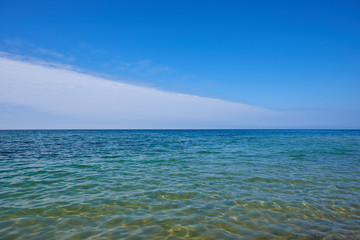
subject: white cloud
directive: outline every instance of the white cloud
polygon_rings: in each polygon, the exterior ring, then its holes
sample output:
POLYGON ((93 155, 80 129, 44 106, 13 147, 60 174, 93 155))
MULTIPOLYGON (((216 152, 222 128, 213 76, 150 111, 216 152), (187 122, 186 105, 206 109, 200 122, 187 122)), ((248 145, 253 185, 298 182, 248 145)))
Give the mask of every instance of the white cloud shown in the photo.
MULTIPOLYGON (((308 115, 297 113, 286 113, 239 103, 231 102, 223 100, 170 92, 113 81, 81 72, 74 68, 64 67, 60 65, 47 65, 42 62, 34 62, 15 59, 8 55, 0 57, 0 128, 153 128, 266 128, 307 127, 306 123, 316 123, 315 127, 321 125, 321 116, 317 122, 308 115)), ((331 122, 326 126, 331 126, 331 122)))
POLYGON ((280 114, 277 112, 244 104, 215 99, 175 93, 108 80, 73 70, 60 68, 56 66, 47 66, 42 64, 23 61, 6 57, 0 57, 0 104, 20 106, 53 116, 64 117, 88 123, 94 122, 119 128, 135 127, 148 128, 184 128, 253 127, 261 126, 265 118, 271 118, 280 114))

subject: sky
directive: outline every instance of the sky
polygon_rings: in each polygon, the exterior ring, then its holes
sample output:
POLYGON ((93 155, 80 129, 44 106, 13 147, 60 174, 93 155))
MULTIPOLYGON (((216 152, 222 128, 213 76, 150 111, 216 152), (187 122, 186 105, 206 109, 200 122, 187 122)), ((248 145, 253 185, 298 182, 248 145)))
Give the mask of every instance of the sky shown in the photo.
POLYGON ((0 129, 35 128, 347 128, 360 128, 360 3, 356 1, 155 1, 10 1, 2 0, 0 7, 0 129))

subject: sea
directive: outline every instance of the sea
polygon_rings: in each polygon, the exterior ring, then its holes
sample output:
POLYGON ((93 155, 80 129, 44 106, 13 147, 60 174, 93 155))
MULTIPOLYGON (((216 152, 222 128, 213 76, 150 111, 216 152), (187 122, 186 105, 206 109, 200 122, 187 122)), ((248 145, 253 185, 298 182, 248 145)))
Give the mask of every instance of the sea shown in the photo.
POLYGON ((360 239, 360 130, 1 130, 0 135, 0 239, 225 239, 360 239))

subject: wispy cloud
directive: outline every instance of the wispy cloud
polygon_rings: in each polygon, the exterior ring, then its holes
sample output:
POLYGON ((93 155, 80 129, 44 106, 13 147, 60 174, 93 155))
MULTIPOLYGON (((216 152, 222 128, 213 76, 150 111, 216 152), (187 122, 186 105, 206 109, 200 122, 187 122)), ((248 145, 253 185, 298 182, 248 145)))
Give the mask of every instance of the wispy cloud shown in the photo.
POLYGON ((6 39, 1 42, 0 43, 0 50, 2 49, 7 52, 23 56, 35 56, 43 58, 49 60, 70 63, 74 61, 74 56, 68 54, 64 54, 48 49, 40 47, 26 41, 18 39, 6 39))
POLYGON ((3 40, 4 44, 8 46, 19 47, 21 47, 25 44, 24 41, 22 41, 18 39, 7 39, 3 40))
POLYGON ((141 60, 134 62, 116 62, 116 68, 117 68, 122 71, 129 71, 135 73, 136 73, 157 74, 167 72, 174 72, 174 70, 168 66, 157 65, 153 64, 150 60, 144 59, 146 60, 141 60))
MULTIPOLYGON (((166 73, 174 73, 176 71, 170 67, 155 63, 148 59, 143 59, 135 61, 128 61, 119 56, 114 58, 109 57, 109 53, 103 50, 95 48, 87 42, 79 41, 75 46, 75 50, 86 52, 90 57, 86 59, 101 59, 99 60, 92 60, 88 61, 96 65, 105 72, 115 73, 118 75, 126 75, 129 77, 143 76, 142 77, 151 75, 153 76, 166 73)), ((62 65, 68 67, 69 65, 77 62, 75 57, 70 54, 65 54, 49 49, 37 46, 29 42, 19 39, 3 39, 0 43, 0 55, 4 56, 7 55, 15 58, 43 64, 43 62, 51 62, 52 65, 62 65)), ((99 75, 105 75, 103 73, 99 75)))
POLYGON ((66 56, 62 54, 48 49, 42 48, 35 48, 34 51, 41 54, 52 57, 56 59, 68 62, 72 62, 74 59, 74 57, 72 56, 66 56))

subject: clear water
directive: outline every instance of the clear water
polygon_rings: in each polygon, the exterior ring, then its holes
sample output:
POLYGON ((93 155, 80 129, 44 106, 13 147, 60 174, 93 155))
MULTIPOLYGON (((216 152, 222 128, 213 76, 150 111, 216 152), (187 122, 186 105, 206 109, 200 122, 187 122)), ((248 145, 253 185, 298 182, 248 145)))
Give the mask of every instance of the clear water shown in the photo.
POLYGON ((0 239, 360 239, 360 131, 292 130, 216 130, 145 131, 96 130, 92 131, 0 131, 0 239))

